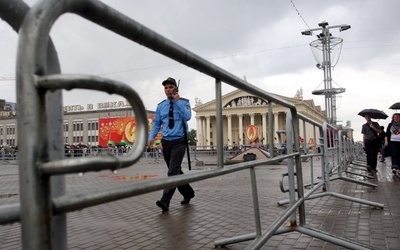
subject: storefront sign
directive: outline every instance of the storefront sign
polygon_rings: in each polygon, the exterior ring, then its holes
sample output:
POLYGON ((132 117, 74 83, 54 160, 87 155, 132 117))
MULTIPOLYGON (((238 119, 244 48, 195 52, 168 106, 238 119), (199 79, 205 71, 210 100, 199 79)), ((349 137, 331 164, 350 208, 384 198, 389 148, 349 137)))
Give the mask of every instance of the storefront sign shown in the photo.
POLYGON ((16 117, 17 113, 15 110, 11 110, 13 111, 0 111, 0 117, 16 117))
MULTIPOLYGON (((129 107, 131 107, 130 103, 127 101, 116 101, 114 102, 106 102, 94 104, 88 104, 86 105, 86 109, 87 111, 96 110, 115 109, 129 107)), ((67 106, 64 106, 64 111, 67 112, 78 112, 85 111, 85 107, 82 105, 71 105, 67 106)))

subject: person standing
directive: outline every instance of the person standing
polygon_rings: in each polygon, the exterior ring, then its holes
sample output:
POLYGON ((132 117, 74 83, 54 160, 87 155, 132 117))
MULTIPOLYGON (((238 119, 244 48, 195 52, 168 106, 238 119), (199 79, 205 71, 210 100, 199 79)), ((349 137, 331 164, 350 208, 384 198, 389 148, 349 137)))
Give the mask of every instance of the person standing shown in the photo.
POLYGON ((377 122, 373 122, 370 115, 368 114, 363 117, 367 120, 365 124, 363 124, 361 133, 363 134, 363 146, 365 150, 367 157, 367 168, 368 172, 376 172, 378 151, 381 144, 379 137, 380 132, 381 134, 380 126, 377 122))
POLYGON ((392 118, 391 124, 390 122, 387 127, 385 141, 385 145, 389 148, 391 155, 391 166, 393 174, 396 174, 399 169, 400 165, 400 115, 399 113, 395 113, 392 118))
POLYGON ((381 157, 380 162, 384 163, 385 161, 385 141, 386 135, 384 126, 380 126, 381 134, 380 132, 379 137, 381 141, 381 157))
MULTIPOLYGON (((169 77, 162 82, 165 94, 167 98, 158 104, 156 110, 152 128, 149 134, 148 141, 148 146, 152 145, 157 134, 161 129, 162 135, 162 139, 161 141, 164 159, 168 169, 167 176, 183 175, 181 165, 185 152, 186 147, 185 134, 187 130, 187 121, 189 121, 191 117, 191 109, 189 100, 180 97, 177 84, 174 78, 169 77)), ((170 202, 175 192, 176 188, 166 188, 163 192, 161 199, 156 202, 156 205, 162 209, 164 213, 169 210, 170 202)), ((176 187, 183 197, 181 203, 182 205, 189 204, 190 201, 195 195, 193 188, 188 184, 176 187)))

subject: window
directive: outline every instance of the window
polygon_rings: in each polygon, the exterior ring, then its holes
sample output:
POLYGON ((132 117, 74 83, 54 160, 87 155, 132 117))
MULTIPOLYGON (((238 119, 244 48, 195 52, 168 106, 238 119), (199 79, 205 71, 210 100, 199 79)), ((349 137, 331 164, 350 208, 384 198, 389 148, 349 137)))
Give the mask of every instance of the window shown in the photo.
POLYGON ((64 130, 63 128, 63 131, 68 132, 69 128, 69 127, 68 123, 64 123, 63 126, 64 130))
POLYGON ((14 135, 16 131, 15 125, 10 125, 12 126, 7 126, 6 129, 6 135, 14 135))
POLYGON ((98 130, 98 122, 96 121, 88 121, 88 130, 98 130))
POLYGON ((93 145, 99 144, 98 143, 98 136, 91 135, 93 136, 88 136, 88 142, 92 144, 93 145))
POLYGON ((83 131, 83 120, 74 120, 73 123, 73 131, 83 131))

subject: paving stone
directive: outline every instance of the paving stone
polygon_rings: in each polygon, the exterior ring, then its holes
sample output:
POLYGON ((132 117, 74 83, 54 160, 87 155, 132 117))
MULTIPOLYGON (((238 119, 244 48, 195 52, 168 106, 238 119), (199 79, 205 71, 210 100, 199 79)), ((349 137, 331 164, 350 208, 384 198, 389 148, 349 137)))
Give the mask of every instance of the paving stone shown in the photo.
MULTIPOLYGON (((215 249, 214 241, 245 235, 256 232, 249 170, 243 171, 192 183, 196 196, 188 206, 180 206, 181 196, 177 191, 172 199, 169 212, 163 214, 154 202, 161 197, 161 190, 154 192, 88 208, 67 214, 68 249, 78 250, 101 249, 183 249, 187 250, 206 249, 215 249)), ((394 176, 386 165, 380 163, 374 179, 363 178, 353 175, 347 176, 362 181, 379 184, 377 189, 360 184, 340 180, 330 181, 331 191, 357 198, 384 204, 384 210, 344 199, 328 196, 307 200, 305 204, 306 220, 307 226, 351 240, 358 241, 378 249, 397 249, 400 244, 400 201, 397 197, 400 192, 400 176, 394 176)), ((132 167, 120 170, 115 174, 105 171, 98 173, 87 173, 82 176, 69 174, 66 178, 67 193, 87 192, 117 187, 146 180, 137 176, 152 176, 148 178, 165 178, 165 163, 159 163, 150 159, 142 159, 132 167)), ((288 200, 288 193, 280 192, 279 183, 283 173, 287 172, 287 166, 283 164, 256 167, 257 183, 262 230, 267 229, 290 205, 279 206, 278 201, 288 200)), ((317 238, 296 232, 272 236, 261 249, 344 249, 344 248, 317 238)), ((0 164, 0 205, 19 203, 18 166, 14 164, 4 164, 0 164)), ((0 226, 0 245, 2 250, 22 249, 20 223, 0 226)), ((184 169, 185 174, 197 173, 217 168, 209 163, 211 159, 205 159, 207 168, 197 168, 191 171, 184 169)), ((227 244, 226 249, 234 250, 246 248, 250 241, 227 244)), ((304 183, 310 183, 310 163, 303 163, 304 183)), ((321 169, 319 160, 314 165, 314 182, 318 182, 321 169)), ((283 227, 289 226, 289 220, 285 220, 283 227)), ((351 170, 354 172, 363 173, 363 170, 351 170)), ((299 224, 299 217, 296 213, 296 220, 299 224)), ((311 188, 305 188, 306 193, 311 188)))

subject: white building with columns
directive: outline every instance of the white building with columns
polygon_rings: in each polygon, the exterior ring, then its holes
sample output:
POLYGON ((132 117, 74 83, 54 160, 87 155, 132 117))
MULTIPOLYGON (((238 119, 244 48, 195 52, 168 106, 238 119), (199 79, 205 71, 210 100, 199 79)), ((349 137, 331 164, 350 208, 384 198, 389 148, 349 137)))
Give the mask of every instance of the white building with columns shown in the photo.
MULTIPOLYGON (((223 131, 224 145, 246 145, 254 143, 263 144, 267 144, 269 131, 268 122, 268 101, 262 99, 238 89, 222 96, 223 116, 223 131)), ((216 137, 217 130, 216 121, 216 101, 213 100, 203 104, 196 97, 196 103, 193 109, 196 113, 196 118, 197 146, 203 146, 216 145, 217 142, 216 137)), ((287 102, 294 104, 298 112, 311 119, 322 124, 326 119, 325 113, 322 111, 320 106, 315 106, 313 100, 303 100, 302 95, 297 95, 293 98, 276 95, 287 102)), ((278 144, 278 137, 275 131, 281 131, 286 129, 286 114, 290 109, 274 103, 272 107, 273 119, 274 142, 278 144)), ((303 138, 306 142, 310 142, 314 143, 314 127, 306 122, 306 134, 307 138, 303 138)), ((301 138, 303 135, 303 123, 300 122, 299 126, 301 138)), ((319 130, 315 136, 319 139, 319 130)))

